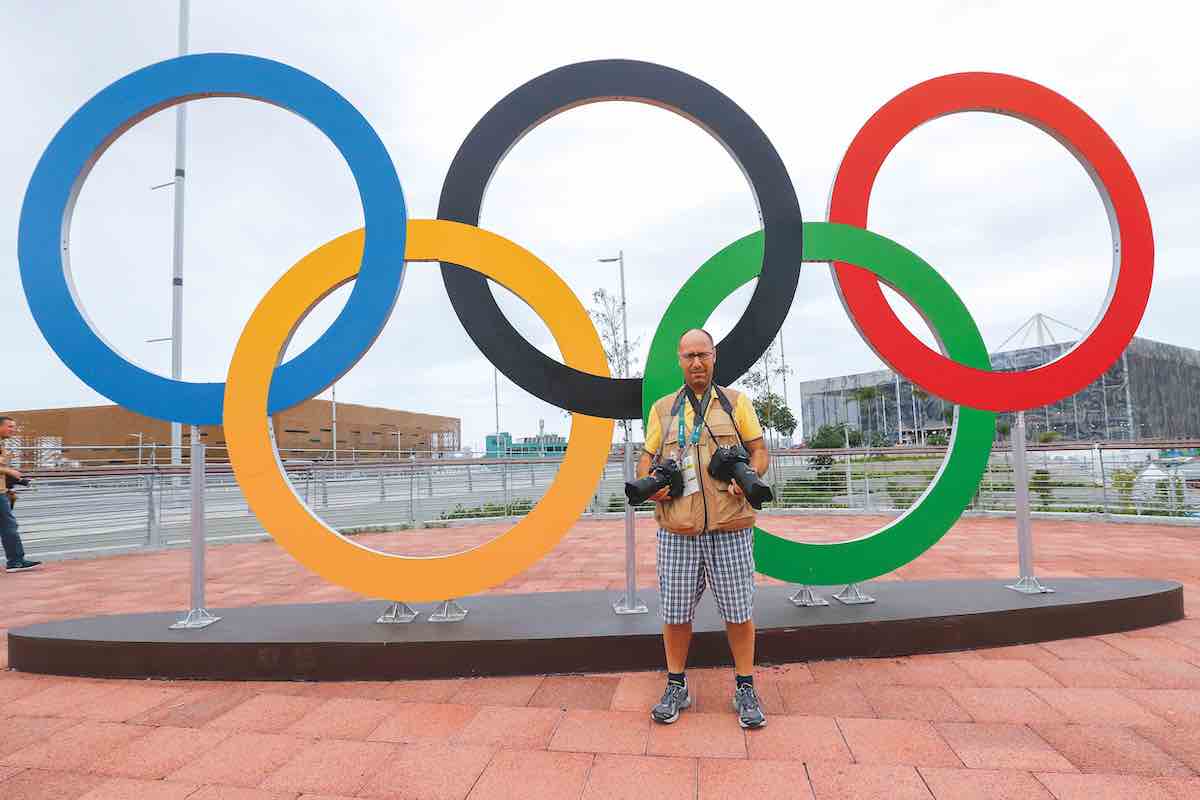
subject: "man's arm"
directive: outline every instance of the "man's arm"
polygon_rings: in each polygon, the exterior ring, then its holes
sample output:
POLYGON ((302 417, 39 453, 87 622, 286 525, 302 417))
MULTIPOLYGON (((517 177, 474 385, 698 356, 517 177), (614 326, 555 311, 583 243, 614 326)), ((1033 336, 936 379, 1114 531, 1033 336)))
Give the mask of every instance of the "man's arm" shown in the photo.
POLYGON ((766 445, 764 437, 745 443, 750 457, 750 464, 760 476, 764 476, 769 466, 769 451, 766 445))
MULTIPOLYGON (((743 393, 739 398, 733 420, 748 452, 750 465, 760 477, 766 474, 769 464, 769 454, 763 430, 748 396, 743 393)), ((736 481, 731 481, 729 491, 739 496, 743 493, 736 481)))
POLYGON ((647 476, 649 473, 653 458, 652 454, 645 450, 644 449, 638 462, 636 470, 636 477, 639 479, 647 476))

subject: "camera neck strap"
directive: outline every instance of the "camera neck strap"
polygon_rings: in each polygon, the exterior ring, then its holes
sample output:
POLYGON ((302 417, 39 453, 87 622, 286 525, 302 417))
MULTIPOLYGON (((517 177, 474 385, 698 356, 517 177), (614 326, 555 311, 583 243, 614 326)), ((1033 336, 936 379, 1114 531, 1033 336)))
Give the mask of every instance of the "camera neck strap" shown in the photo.
POLYGON ((679 422, 679 445, 681 449, 686 445, 684 418, 682 404, 685 398, 689 401, 699 421, 696 422, 691 439, 693 445, 698 444, 701 424, 707 429, 714 442, 718 441, 706 419, 706 413, 714 391, 721 408, 729 417, 740 444, 745 448, 745 442, 738 427, 733 404, 722 389, 714 384, 710 384, 704 395, 703 401, 698 401, 690 388, 685 386, 678 395, 672 409, 672 415, 678 414, 679 422))
MULTIPOLYGON (((715 387, 716 394, 719 402, 722 408, 729 417, 740 444, 745 448, 745 442, 739 430, 734 408, 728 397, 720 387, 715 387)), ((710 429, 710 436, 712 434, 710 429)))
POLYGON ((693 409, 695 417, 692 431, 690 437, 686 434, 685 410, 679 407, 677 411, 678 421, 678 445, 681 450, 688 446, 690 438, 690 445, 694 446, 698 444, 704 427, 708 427, 705 416, 713 394, 713 387, 711 383, 704 395, 702 400, 697 400, 695 393, 686 385, 675 405, 680 406, 680 402, 685 396, 693 409))

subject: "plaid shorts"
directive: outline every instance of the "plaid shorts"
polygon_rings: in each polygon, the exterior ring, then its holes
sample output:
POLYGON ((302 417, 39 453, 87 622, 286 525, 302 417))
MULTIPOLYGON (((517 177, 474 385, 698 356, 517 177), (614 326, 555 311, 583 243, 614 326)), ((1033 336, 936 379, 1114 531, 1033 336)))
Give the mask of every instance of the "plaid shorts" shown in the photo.
POLYGON ((753 529, 748 528, 743 530, 707 532, 696 535, 685 535, 659 529, 657 536, 657 569, 660 593, 660 616, 666 624, 682 624, 691 622, 707 584, 711 586, 720 616, 727 622, 740 623, 751 619, 756 588, 754 581, 753 529))

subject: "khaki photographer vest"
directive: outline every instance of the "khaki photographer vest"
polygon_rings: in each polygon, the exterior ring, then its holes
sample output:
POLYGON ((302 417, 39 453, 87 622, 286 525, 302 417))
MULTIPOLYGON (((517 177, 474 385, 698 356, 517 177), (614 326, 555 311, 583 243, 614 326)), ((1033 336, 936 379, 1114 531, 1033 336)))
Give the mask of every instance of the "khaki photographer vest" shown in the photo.
MULTIPOLYGON (((705 418, 707 422, 696 448, 697 475, 702 490, 691 495, 656 504, 655 517, 661 527, 669 531, 684 534, 697 534, 708 531, 730 531, 753 527, 756 514, 744 496, 731 494, 728 490, 728 482, 718 480, 709 475, 707 469, 713 453, 718 446, 732 446, 740 443, 733 418, 724 410, 714 390, 705 418)), ((678 440, 678 415, 671 414, 677 392, 657 400, 651 411, 658 416, 662 433, 660 460, 672 458, 682 465, 678 440)), ((732 409, 736 409, 741 395, 738 391, 720 387, 730 402, 732 409)), ((688 403, 685 398, 679 409, 679 414, 683 414, 688 403)))

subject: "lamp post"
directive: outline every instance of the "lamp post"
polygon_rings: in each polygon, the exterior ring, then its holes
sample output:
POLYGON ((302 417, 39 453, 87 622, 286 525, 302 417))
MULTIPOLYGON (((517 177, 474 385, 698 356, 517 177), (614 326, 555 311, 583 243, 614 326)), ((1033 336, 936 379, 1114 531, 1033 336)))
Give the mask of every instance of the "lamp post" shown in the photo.
MULTIPOLYGON (((616 614, 640 614, 649 612, 647 608, 636 596, 636 563, 634 523, 635 513, 634 507, 627 502, 625 508, 626 582, 626 593, 612 606, 616 614)), ((618 377, 629 377, 630 367, 628 336, 624 261, 622 248, 616 258, 599 258, 598 263, 611 263, 615 262, 619 264, 622 331, 622 354, 618 366, 618 377)), ((631 422, 627 419, 621 421, 624 437, 624 453, 623 464, 624 480, 628 482, 633 480, 633 466, 630 440, 631 422)))
MULTIPOLYGON (((176 137, 174 183, 174 207, 172 279, 172 331, 171 336, 172 352, 171 375, 174 380, 182 379, 182 317, 184 218, 187 103, 181 103, 176 106, 176 137)), ((182 57, 188 53, 189 0, 179 0, 178 54, 182 57)), ((182 424, 174 420, 171 424, 172 464, 181 464, 182 424)))

